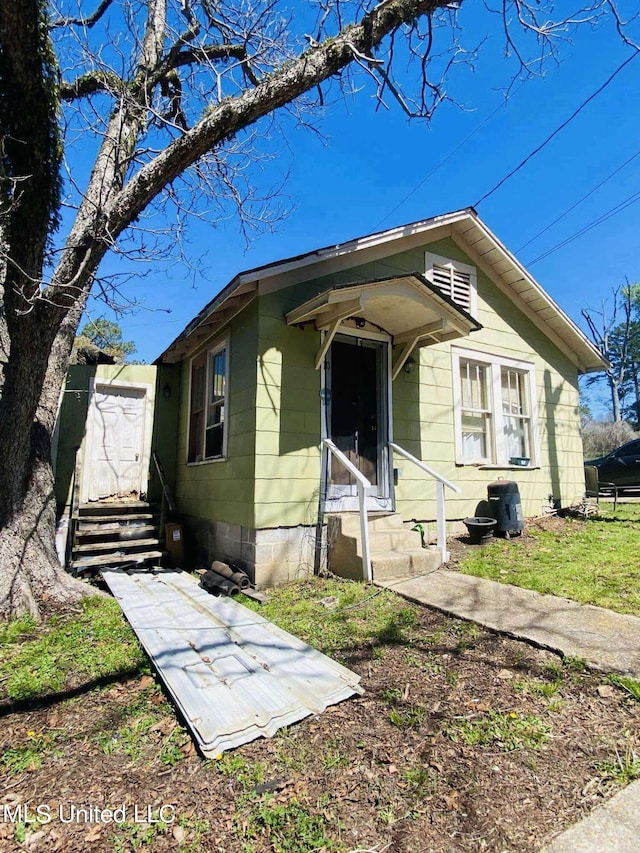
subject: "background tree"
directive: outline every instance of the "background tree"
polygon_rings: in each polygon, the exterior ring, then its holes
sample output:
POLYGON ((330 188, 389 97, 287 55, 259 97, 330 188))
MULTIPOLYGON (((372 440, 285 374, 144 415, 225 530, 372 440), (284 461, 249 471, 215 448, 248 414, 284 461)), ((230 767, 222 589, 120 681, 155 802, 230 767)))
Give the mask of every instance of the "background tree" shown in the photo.
POLYGON ((91 344, 114 358, 116 363, 123 363, 136 352, 136 347, 133 341, 122 341, 123 332, 119 324, 102 317, 95 320, 89 320, 80 330, 74 341, 74 350, 88 343, 91 344))
MULTIPOLYGON (((306 124, 314 109, 326 102, 329 80, 354 91, 368 81, 379 102, 393 101, 410 117, 428 117, 447 96, 444 80, 454 65, 473 62, 476 51, 463 49, 459 8, 468 5, 444 0, 326 0, 298 5, 295 16, 280 0, 97 0, 92 12, 78 0, 2 0, 0 7, 0 341, 4 354, 0 423, 0 615, 28 610, 37 615, 42 596, 58 602, 78 595, 81 586, 58 569, 53 542, 55 515, 50 449, 58 398, 78 325, 93 285, 109 300, 119 298, 118 279, 97 274, 106 252, 128 253, 150 262, 155 250, 169 246, 168 222, 182 223, 188 211, 225 211, 234 202, 240 227, 272 222, 279 210, 251 189, 246 166, 267 146, 266 123, 285 113, 306 124)), ((582 24, 592 27, 607 17, 631 46, 613 0, 590 0, 580 12, 561 1, 568 15, 557 14, 553 0, 504 0, 495 13, 487 3, 486 14, 502 16, 511 68, 506 77, 533 72, 531 49, 539 63, 554 53, 560 38, 582 24)))
MULTIPOLYGON (((627 360, 627 367, 620 391, 623 417, 631 423, 637 431, 640 427, 640 285, 636 283, 628 285, 632 309, 632 317, 628 335, 627 360)), ((613 351, 616 351, 618 344, 617 336, 618 332, 615 329, 612 338, 613 351)))
MULTIPOLYGON (((601 309, 583 309, 581 313, 586 322, 593 342, 610 364, 605 373, 610 393, 612 421, 617 424, 626 418, 637 424, 640 420, 640 286, 627 282, 623 285, 612 288, 611 298, 602 300, 601 309)), ((601 375, 595 374, 586 378, 584 385, 590 387, 601 381, 601 375)))
POLYGON ((581 431, 582 435, 584 456, 586 460, 598 458, 606 455, 624 443, 636 437, 637 433, 627 421, 614 422, 588 419, 582 425, 581 431))
MULTIPOLYGON (((633 303, 630 288, 620 286, 612 288, 611 300, 603 299, 600 309, 583 309, 581 313, 586 322, 592 341, 609 364, 605 371, 606 379, 609 386, 613 423, 622 422, 622 409, 621 400, 622 390, 628 377, 630 350, 632 345, 633 325, 632 319, 633 303)), ((600 376, 596 374, 587 378, 586 385, 588 386, 600 381, 600 376)))

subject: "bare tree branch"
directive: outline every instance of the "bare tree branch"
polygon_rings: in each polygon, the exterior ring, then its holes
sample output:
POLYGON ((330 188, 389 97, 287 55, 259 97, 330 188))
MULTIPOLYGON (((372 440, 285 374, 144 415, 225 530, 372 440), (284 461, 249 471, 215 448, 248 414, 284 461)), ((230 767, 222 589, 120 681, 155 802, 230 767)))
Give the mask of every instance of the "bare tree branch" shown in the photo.
POLYGON ((95 71, 94 73, 82 75, 73 81, 61 81, 59 90, 61 101, 71 101, 86 97, 94 94, 107 92, 115 94, 124 92, 126 85, 124 81, 113 72, 109 71, 95 71))
POLYGON ((140 170, 114 202, 109 211, 109 229, 112 234, 119 234, 166 185, 214 146, 321 83, 347 66, 354 56, 354 50, 362 54, 369 52, 388 34, 417 15, 431 13, 447 0, 385 0, 365 16, 359 24, 353 25, 333 39, 307 51, 300 57, 252 89, 229 101, 225 101, 206 115, 186 134, 173 142, 156 158, 140 170))
MULTIPOLYGON (((409 117, 429 118, 441 102, 449 99, 450 72, 463 64, 474 65, 478 51, 463 44, 458 2, 447 0, 322 0, 297 5, 277 0, 93 0, 94 12, 79 13, 81 0, 0 0, 0 347, 4 371, 0 395, 0 612, 37 609, 35 589, 62 597, 73 594, 54 572, 52 478, 49 445, 56 405, 75 331, 94 283, 97 295, 128 310, 137 303, 122 291, 122 278, 100 275, 100 263, 109 251, 147 265, 180 247, 187 216, 218 220, 234 216, 246 236, 255 227, 269 228, 284 211, 276 206, 285 176, 268 177, 274 192, 264 191, 255 176, 275 149, 274 132, 280 133, 282 151, 287 149, 291 118, 308 127, 333 98, 372 88, 378 106, 389 95, 409 117), (77 212, 67 233, 56 240, 62 205, 77 212), (43 569, 32 589, 30 565, 43 569), (68 172, 62 199, 61 159, 68 172), (83 170, 88 157, 94 157, 88 178, 83 170), (34 529, 40 545, 28 546, 34 529), (46 13, 56 8, 53 25, 46 13)), ((493 11, 485 0, 486 8, 498 15, 515 78, 533 75, 579 27, 593 28, 608 18, 625 44, 639 50, 632 27, 639 15, 625 21, 615 0, 586 0, 568 15, 555 0, 505 0, 493 11)))
POLYGON ((640 12, 636 12, 628 21, 623 21, 620 15, 615 2, 612 0, 607 0, 607 6, 613 16, 616 23, 616 29, 618 34, 625 44, 637 51, 640 51, 640 44, 630 38, 627 33, 630 24, 635 21, 640 17, 640 12))
POLYGON ((85 28, 91 28, 100 20, 111 5, 114 0, 101 0, 95 12, 87 18, 60 18, 52 22, 50 25, 51 30, 64 27, 75 26, 85 28))
POLYGON ((587 324, 593 343, 608 362, 606 373, 611 395, 613 421, 618 422, 622 420, 620 390, 625 380, 628 368, 628 355, 631 344, 632 307, 633 309, 632 291, 627 282, 627 287, 612 287, 612 313, 608 317, 607 301, 603 300, 601 310, 582 309, 581 313, 587 324), (617 333, 618 343, 614 354, 612 345, 612 334, 617 333), (623 311, 623 322, 618 323, 618 309, 623 311))

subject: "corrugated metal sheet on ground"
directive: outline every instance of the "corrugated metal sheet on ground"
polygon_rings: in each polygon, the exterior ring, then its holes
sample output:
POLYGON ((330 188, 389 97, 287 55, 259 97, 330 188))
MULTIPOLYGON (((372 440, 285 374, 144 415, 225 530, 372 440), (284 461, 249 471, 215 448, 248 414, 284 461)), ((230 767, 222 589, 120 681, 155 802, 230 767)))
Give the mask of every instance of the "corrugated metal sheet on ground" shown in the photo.
POLYGON ((102 574, 190 727, 204 755, 211 757, 261 736, 270 737, 281 727, 291 724, 362 691, 359 676, 232 599, 215 597, 203 590, 188 573, 159 570, 153 573, 141 571, 129 573, 111 568, 102 574))

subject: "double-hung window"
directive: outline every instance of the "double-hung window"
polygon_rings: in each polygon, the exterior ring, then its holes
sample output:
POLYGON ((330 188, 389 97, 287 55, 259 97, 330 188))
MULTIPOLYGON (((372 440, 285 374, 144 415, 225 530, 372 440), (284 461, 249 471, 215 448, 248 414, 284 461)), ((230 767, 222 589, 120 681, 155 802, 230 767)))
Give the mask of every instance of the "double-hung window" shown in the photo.
POLYGON ((532 443, 529 393, 527 387, 528 373, 504 365, 501 369, 501 399, 505 445, 505 454, 508 459, 515 458, 531 458, 531 447, 532 443))
POLYGON ((535 399, 535 376, 532 364, 464 350, 453 348, 454 405, 456 434, 456 459, 459 464, 509 465, 514 464, 535 464, 537 452, 537 426, 535 399))
POLYGON ((492 414, 490 404, 490 393, 488 369, 488 365, 469 360, 464 360, 459 363, 461 402, 460 411, 462 446, 462 458, 484 461, 490 461, 492 453, 492 414))
POLYGON ((226 437, 225 418, 227 407, 227 346, 226 342, 204 352, 193 360, 191 366, 191 385, 188 462, 197 462, 224 457, 226 453, 226 437))

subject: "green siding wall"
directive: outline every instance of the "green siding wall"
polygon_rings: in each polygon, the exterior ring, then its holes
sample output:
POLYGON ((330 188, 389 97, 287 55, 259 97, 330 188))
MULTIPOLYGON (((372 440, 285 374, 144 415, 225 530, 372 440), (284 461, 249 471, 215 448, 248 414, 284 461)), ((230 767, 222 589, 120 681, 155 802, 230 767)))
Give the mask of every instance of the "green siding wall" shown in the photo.
POLYGON ((88 407, 90 380, 96 374, 97 366, 69 366, 67 374, 57 422, 57 447, 55 473, 56 500, 59 514, 70 503, 75 461, 76 448, 81 447, 81 453, 84 446, 85 425, 88 407))
MULTIPOLYGON (((474 515, 477 502, 486 498, 486 485, 499 477, 517 481, 526 516, 540 515, 551 493, 566 504, 585 491, 576 366, 478 269, 478 293, 477 318, 484 328, 453 343, 423 348, 420 352, 420 371, 410 375, 401 373, 394 383, 394 432, 396 441, 462 488, 461 496, 447 491, 447 514, 450 519, 474 515), (539 431, 539 468, 530 470, 492 469, 455 465, 455 454, 451 348, 456 345, 470 350, 532 362, 535 368, 539 431)), ((416 469, 404 460, 395 460, 403 473, 396 491, 398 510, 408 518, 426 519, 434 517, 433 486, 416 469)), ((452 240, 443 240, 429 245, 429 251, 467 263, 472 263, 452 240)), ((409 263, 424 263, 424 248, 403 256, 413 256, 409 263)))
MULTIPOLYGON (((227 335, 229 340, 229 369, 228 456, 227 460, 187 465, 190 359, 181 364, 180 399, 175 487, 180 512, 187 516, 251 528, 265 528, 315 524, 320 484, 321 372, 313 368, 321 336, 311 325, 301 328, 287 327, 284 314, 333 285, 386 277, 398 272, 424 271, 426 250, 472 264, 453 240, 443 240, 364 265, 260 295, 233 321, 225 332, 203 345, 202 349, 227 335)), ((461 518, 474 513, 477 502, 486 497, 486 485, 500 476, 518 481, 526 515, 538 515, 551 492, 566 503, 583 491, 582 445, 580 440, 576 367, 478 270, 478 318, 485 328, 455 343, 465 348, 535 363, 540 441, 540 466, 538 470, 483 469, 455 464, 451 343, 420 349, 420 370, 408 375, 402 372, 393 384, 393 427, 395 440, 462 488, 461 496, 448 495, 448 518, 461 518)), ((396 490, 397 508, 406 518, 429 519, 435 518, 434 483, 407 460, 396 458, 394 464, 402 470, 396 490)))
MULTIPOLYGON (((163 364, 157 366, 157 375, 152 447, 156 450, 165 473, 171 493, 175 495, 175 482, 177 454, 176 436, 178 432, 181 377, 181 365, 171 364, 163 364)), ((149 489, 148 499, 153 502, 160 502, 162 498, 162 486, 153 461, 150 466, 149 489)))
POLYGON ((191 357, 181 364, 180 397, 180 414, 178 423, 175 492, 180 514, 249 527, 254 527, 254 472, 256 413, 257 306, 255 300, 220 333, 202 345, 193 355, 196 355, 224 338, 229 340, 229 402, 227 415, 228 441, 226 459, 192 464, 186 463, 188 444, 190 373, 191 357))
MULTIPOLYGON (((567 503, 584 490, 582 446, 579 430, 577 371, 574 364, 478 269, 478 318, 484 329, 454 343, 468 349, 535 363, 540 442, 538 470, 485 469, 455 465, 451 343, 420 349, 420 370, 408 375, 402 371, 393 384, 393 428, 395 441, 462 488, 460 497, 448 492, 448 518, 460 518, 474 514, 477 501, 486 498, 486 485, 500 476, 518 482, 526 515, 538 515, 551 492, 567 503)), ((300 329, 287 327, 283 316, 302 302, 335 285, 386 277, 398 272, 424 271, 426 250, 474 265, 452 240, 446 239, 345 271, 291 286, 259 297, 259 350, 256 401, 256 480, 255 521, 257 527, 309 524, 315 521, 320 475, 320 372, 313 368, 320 343, 320 334, 310 326, 300 329)), ((396 458, 394 464, 402 471, 396 491, 397 508, 407 518, 426 519, 435 518, 434 482, 405 459, 396 458)))
POLYGON ((256 403, 256 524, 257 528, 314 524, 317 517, 320 474, 320 372, 313 369, 319 342, 319 335, 312 327, 298 328, 286 326, 283 316, 301 300, 294 290, 304 298, 305 286, 283 290, 259 298, 259 348, 256 403))

